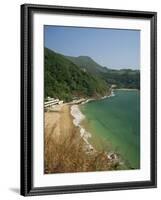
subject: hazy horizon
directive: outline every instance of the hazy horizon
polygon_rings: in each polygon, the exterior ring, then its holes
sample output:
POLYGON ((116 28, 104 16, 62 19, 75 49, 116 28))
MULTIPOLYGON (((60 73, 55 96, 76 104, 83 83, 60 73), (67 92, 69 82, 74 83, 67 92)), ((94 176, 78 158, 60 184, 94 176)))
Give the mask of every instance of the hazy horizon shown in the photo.
POLYGON ((46 26, 45 24, 44 31, 45 35, 44 36, 44 46, 58 53, 68 56, 76 57, 83 56, 87 56, 91 58, 96 62, 102 66, 111 69, 127 69, 140 70, 140 31, 138 30, 109 29, 73 27, 55 26, 46 26))

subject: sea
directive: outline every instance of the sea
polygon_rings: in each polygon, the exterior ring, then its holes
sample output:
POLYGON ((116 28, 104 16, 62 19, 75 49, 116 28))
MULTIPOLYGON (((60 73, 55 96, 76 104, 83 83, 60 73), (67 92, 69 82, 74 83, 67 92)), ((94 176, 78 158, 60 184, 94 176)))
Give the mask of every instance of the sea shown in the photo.
POLYGON ((91 101, 85 104, 79 106, 80 111, 82 112, 85 117, 82 124, 88 132, 90 132, 92 137, 88 140, 96 149, 101 150, 108 152, 115 152, 119 154, 121 158, 124 162, 126 166, 126 169, 140 169, 140 90, 114 90, 112 96, 103 99, 91 101))

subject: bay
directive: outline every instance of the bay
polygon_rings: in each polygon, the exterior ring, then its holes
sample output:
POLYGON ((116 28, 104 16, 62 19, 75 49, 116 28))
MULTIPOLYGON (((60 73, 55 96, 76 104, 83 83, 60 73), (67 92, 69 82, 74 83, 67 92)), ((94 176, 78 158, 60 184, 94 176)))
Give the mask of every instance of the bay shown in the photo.
POLYGON ((140 92, 137 90, 114 90, 114 96, 99 100, 92 101, 87 103, 80 106, 81 112, 86 116, 84 123, 85 128, 90 132, 92 136, 90 142, 98 149, 104 150, 108 152, 114 151, 120 154, 122 158, 126 163, 129 169, 136 169, 140 168, 140 92))

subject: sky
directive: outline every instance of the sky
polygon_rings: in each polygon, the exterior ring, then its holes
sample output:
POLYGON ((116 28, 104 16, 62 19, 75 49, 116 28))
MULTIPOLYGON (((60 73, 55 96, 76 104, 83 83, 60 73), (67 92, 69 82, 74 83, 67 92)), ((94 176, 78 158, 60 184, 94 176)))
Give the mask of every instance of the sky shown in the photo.
POLYGON ((54 26, 45 26, 44 31, 45 32, 44 39, 44 46, 58 53, 69 56, 89 56, 99 64, 108 68, 117 69, 127 68, 134 69, 140 69, 140 31, 138 30, 113 29, 93 28, 76 27, 54 26))

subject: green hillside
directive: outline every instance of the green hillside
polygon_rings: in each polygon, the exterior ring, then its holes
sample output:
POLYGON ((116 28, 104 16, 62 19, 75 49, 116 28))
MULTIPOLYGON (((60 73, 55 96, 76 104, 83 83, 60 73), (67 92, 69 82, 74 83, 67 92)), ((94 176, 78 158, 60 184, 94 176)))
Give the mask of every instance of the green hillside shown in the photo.
POLYGON ((125 69, 123 70, 110 70, 106 73, 102 73, 101 75, 103 79, 107 82, 107 84, 111 85, 114 84, 118 87, 116 88, 125 88, 136 89, 140 89, 140 71, 138 70, 125 69))
POLYGON ((75 64, 86 70, 91 73, 95 75, 97 75, 102 72, 104 73, 107 72, 107 68, 105 67, 103 67, 97 63, 91 58, 87 56, 81 56, 77 57, 65 56, 75 64))
POLYGON ((95 62, 93 59, 87 56, 83 56, 75 57, 65 56, 74 63, 82 68, 83 70, 88 72, 94 75, 98 76, 102 79, 106 81, 108 85, 114 84, 117 85, 118 88, 135 88, 140 89, 140 71, 138 70, 125 69, 117 70, 112 69, 104 67, 95 62))
POLYGON ((48 49, 44 48, 45 59, 44 72, 44 78, 45 98, 48 96, 56 98, 58 98, 65 101, 69 101, 74 97, 98 97, 107 94, 108 90, 107 83, 103 80, 83 70, 64 56, 48 49))

